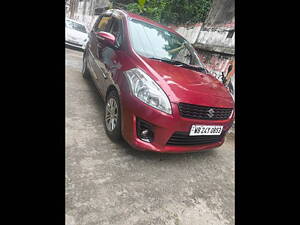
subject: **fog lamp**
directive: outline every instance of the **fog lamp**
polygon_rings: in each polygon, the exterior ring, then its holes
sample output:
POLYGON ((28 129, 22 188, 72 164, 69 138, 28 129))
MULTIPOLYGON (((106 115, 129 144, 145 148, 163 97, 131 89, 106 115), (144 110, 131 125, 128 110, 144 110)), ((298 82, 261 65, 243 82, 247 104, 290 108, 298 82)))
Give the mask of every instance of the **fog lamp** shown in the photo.
POLYGON ((137 136, 143 141, 151 143, 153 139, 154 138, 154 134, 152 130, 153 128, 151 124, 141 119, 137 118, 137 136))

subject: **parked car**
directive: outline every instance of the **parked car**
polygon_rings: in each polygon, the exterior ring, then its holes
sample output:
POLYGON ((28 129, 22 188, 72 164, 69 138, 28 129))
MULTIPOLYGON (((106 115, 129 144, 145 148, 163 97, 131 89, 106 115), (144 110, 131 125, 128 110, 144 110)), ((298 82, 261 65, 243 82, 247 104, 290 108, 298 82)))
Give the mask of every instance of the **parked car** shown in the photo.
POLYGON ((82 72, 84 78, 91 78, 105 102, 104 122, 107 135, 113 140, 123 139, 136 149, 163 152, 188 152, 214 148, 223 144, 225 135, 232 125, 234 116, 234 102, 230 94, 223 84, 219 81, 205 69, 192 45, 180 35, 171 29, 144 17, 121 10, 112 9, 104 12, 96 21, 89 35, 89 40, 83 56, 83 63, 82 72))
POLYGON ((87 41, 88 41, 88 35, 86 27, 83 23, 80 23, 74 20, 68 19, 66 19, 65 24, 65 44, 71 46, 82 49, 83 50, 85 49, 87 41))

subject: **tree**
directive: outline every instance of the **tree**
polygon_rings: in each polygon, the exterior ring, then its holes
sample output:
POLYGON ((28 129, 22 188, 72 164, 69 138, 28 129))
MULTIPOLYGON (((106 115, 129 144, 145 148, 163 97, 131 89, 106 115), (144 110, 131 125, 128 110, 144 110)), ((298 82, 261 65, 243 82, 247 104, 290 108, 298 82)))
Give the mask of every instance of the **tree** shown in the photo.
POLYGON ((160 0, 138 0, 135 2, 127 5, 127 10, 150 18, 164 24, 189 24, 193 23, 204 22, 208 14, 212 4, 212 0, 160 0))

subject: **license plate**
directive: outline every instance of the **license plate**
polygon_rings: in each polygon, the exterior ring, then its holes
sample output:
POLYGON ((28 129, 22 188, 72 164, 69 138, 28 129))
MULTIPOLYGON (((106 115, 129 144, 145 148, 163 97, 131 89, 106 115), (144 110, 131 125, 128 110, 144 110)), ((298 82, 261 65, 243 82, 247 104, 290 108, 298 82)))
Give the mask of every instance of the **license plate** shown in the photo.
POLYGON ((223 127, 224 126, 218 126, 200 125, 192 125, 189 135, 192 136, 209 135, 220 135, 222 131, 223 127))

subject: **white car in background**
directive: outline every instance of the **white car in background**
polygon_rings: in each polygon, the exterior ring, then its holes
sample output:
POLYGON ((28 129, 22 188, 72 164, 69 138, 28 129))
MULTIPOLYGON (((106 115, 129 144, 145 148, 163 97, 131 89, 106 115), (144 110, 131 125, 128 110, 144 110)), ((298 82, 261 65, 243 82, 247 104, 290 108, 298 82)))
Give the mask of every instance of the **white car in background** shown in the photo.
POLYGON ((74 20, 68 19, 66 19, 65 22, 65 44, 71 46, 82 49, 84 50, 87 42, 88 40, 88 35, 86 26, 84 24, 74 20))

